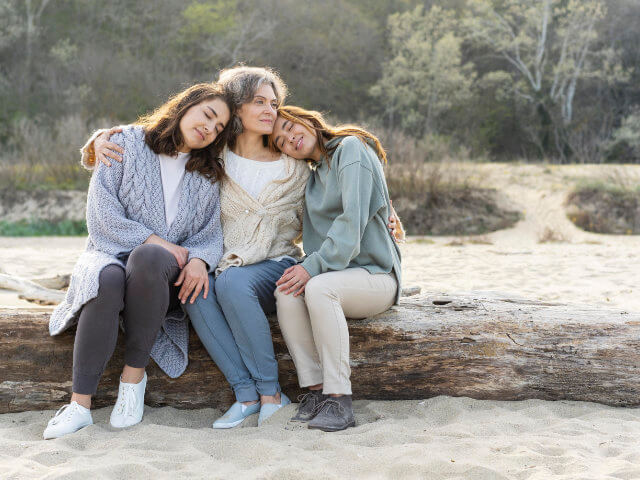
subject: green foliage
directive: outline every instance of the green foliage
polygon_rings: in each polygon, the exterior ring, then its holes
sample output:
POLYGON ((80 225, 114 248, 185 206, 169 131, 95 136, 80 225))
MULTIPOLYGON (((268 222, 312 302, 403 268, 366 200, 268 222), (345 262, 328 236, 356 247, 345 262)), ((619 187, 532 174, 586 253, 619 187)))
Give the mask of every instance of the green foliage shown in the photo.
POLYGON ((395 14, 389 17, 389 38, 392 54, 390 61, 383 66, 383 75, 379 82, 370 90, 372 95, 378 98, 386 104, 388 115, 397 117, 401 127, 417 135, 438 131, 438 122, 444 113, 456 106, 465 102, 470 97, 474 74, 471 65, 462 65, 462 38, 456 35, 457 23, 453 12, 434 6, 427 12, 419 5, 414 10, 400 14, 395 14))
POLYGON ((87 180, 75 168, 78 147, 94 127, 131 122, 189 84, 215 79, 220 69, 239 63, 271 66, 280 72, 291 92, 288 102, 330 113, 337 121, 366 121, 418 141, 445 139, 449 150, 509 159, 516 157, 556 159, 566 161, 640 161, 634 142, 633 107, 640 106, 640 4, 635 0, 450 0, 443 2, 408 0, 186 0, 0 0, 0 183, 59 185, 83 185, 87 180), (69 118, 75 119, 67 134, 60 133, 69 118))
POLYGON ((20 237, 27 236, 80 236, 87 235, 86 221, 63 220, 58 222, 53 222, 42 220, 34 220, 28 221, 24 220, 17 222, 12 222, 0 221, 0 236, 20 237))

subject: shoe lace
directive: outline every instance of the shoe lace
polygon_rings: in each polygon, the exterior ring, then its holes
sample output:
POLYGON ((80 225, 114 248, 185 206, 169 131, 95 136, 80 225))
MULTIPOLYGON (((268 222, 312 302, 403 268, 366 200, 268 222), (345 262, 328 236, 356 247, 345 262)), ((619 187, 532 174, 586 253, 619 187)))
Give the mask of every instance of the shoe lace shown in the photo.
POLYGON ((121 415, 130 416, 134 415, 135 411, 136 404, 135 387, 134 385, 120 385, 121 390, 122 394, 122 402, 118 406, 117 414, 121 415))
POLYGON ((58 410, 54 416, 52 423, 55 425, 62 421, 68 422, 72 417, 72 412, 76 407, 70 403, 63 406, 58 410))
POLYGON ((315 401, 316 397, 315 393, 309 392, 308 393, 302 394, 297 397, 297 399, 299 403, 299 408, 304 408, 309 404, 315 401))
POLYGON ((314 409, 314 413, 318 414, 320 411, 324 410, 328 414, 334 411, 338 415, 344 413, 345 411, 344 407, 337 401, 329 398, 318 403, 314 409))

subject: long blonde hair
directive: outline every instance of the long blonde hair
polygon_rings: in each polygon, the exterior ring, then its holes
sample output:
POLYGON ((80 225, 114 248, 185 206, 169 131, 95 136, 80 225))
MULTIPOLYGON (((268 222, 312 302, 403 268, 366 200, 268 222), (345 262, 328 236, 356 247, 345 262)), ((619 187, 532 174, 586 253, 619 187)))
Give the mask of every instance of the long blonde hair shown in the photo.
MULTIPOLYGON (((327 148, 326 142, 336 137, 347 136, 357 136, 364 144, 371 143, 378 157, 384 165, 387 161, 386 153, 378 138, 374 135, 360 127, 353 125, 344 125, 332 126, 327 123, 320 112, 305 109, 296 106, 286 105, 278 108, 278 115, 285 119, 295 123, 303 125, 311 129, 315 132, 318 142, 319 149, 324 155, 328 157, 332 155, 338 145, 327 148)), ((270 136, 270 145, 277 150, 271 136, 270 136)))

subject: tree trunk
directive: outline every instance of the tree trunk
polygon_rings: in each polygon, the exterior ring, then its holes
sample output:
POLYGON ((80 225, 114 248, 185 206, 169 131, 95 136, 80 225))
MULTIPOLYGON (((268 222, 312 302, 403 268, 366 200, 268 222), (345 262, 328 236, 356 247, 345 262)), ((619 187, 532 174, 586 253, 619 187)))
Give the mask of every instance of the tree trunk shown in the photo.
MULTIPOLYGON (((351 358, 354 397, 358 399, 421 399, 439 395, 466 396, 478 399, 516 400, 530 399, 591 401, 616 406, 640 406, 640 314, 584 306, 546 303, 506 297, 471 294, 451 296, 423 295, 402 300, 401 304, 378 316, 363 320, 350 320, 351 358)), ((74 334, 69 332, 50 338, 47 329, 48 313, 20 310, 0 310, 0 413, 56 408, 69 400, 74 334)), ((170 405, 181 408, 225 407, 233 402, 232 391, 192 331, 190 340, 189 367, 179 379, 170 379, 152 362, 148 368, 147 404, 153 406, 170 405)), ((114 404, 123 358, 122 337, 102 379, 94 404, 99 407, 114 404)), ((293 364, 276 323, 272 323, 273 340, 280 369, 280 380, 283 390, 294 398, 299 393, 293 364)))

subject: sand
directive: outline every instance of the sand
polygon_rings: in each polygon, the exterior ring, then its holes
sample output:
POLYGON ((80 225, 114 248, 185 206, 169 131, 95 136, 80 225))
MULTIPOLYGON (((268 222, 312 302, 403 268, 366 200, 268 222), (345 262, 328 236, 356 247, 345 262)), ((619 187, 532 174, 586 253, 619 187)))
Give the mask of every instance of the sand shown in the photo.
POLYGON ((354 402, 358 427, 331 434, 305 429, 287 422, 294 406, 286 407, 259 429, 253 416, 244 428, 215 432, 209 424, 220 412, 214 410, 182 411, 170 408, 146 409, 142 424, 120 432, 108 426, 109 408, 94 412, 94 425, 66 438, 49 441, 40 440, 42 428, 52 411, 0 415, 0 477, 4 479, 68 478, 185 479, 205 478, 324 479, 492 479, 636 479, 640 477, 640 452, 636 444, 640 433, 640 411, 632 409, 620 409, 579 402, 550 402, 533 400, 518 402, 477 401, 465 398, 438 397, 422 401, 354 402))
MULTIPOLYGON (((452 479, 640 479, 640 409, 618 408, 579 402, 530 400, 518 402, 479 401, 466 398, 438 397, 413 401, 355 401, 357 427, 333 435, 309 430, 287 422, 295 407, 286 407, 259 429, 253 416, 240 428, 228 431, 213 431, 209 425, 222 411, 211 409, 182 411, 171 408, 146 408, 142 424, 120 432, 108 426, 109 408, 94 411, 94 425, 64 439, 41 441, 42 430, 54 411, 0 414, 0 479, 59 478, 261 478, 270 479, 329 478, 452 479)), ((513 228, 479 237, 411 238, 402 246, 405 282, 435 292, 496 291, 530 298, 612 306, 630 311, 640 311, 640 237, 595 235, 580 231, 567 220, 562 204, 569 181, 580 176, 602 177, 607 167, 578 167, 508 166, 492 164, 472 167, 504 193, 511 206, 524 211, 524 219, 513 228), (561 242, 544 243, 549 237, 561 242)), ((0 265, 6 271, 29 278, 68 273, 84 245, 84 238, 48 238, 16 239, 0 238, 0 265)), ((0 291, 0 306, 33 306, 18 299, 14 293, 0 291)), ((625 175, 638 175, 640 169, 630 167, 625 175)))

